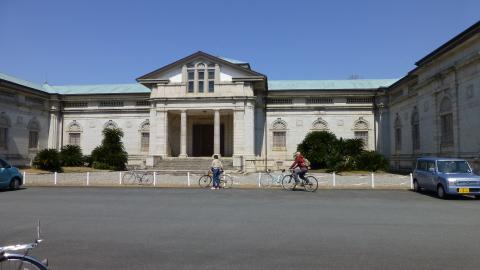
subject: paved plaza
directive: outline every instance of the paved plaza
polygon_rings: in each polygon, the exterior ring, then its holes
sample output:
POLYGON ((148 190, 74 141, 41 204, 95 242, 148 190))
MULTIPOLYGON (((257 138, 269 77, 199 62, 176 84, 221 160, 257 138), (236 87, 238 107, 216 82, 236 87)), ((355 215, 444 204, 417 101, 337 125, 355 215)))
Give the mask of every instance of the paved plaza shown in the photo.
POLYGON ((41 258, 48 257, 52 269, 102 269, 293 269, 477 269, 480 262, 478 255, 480 232, 479 201, 471 199, 440 200, 430 195, 401 190, 333 190, 321 189, 315 193, 252 189, 235 189, 214 191, 201 189, 82 187, 30 187, 16 192, 0 192, 0 244, 4 245, 33 240, 36 219, 41 219, 45 241, 32 254, 41 258))

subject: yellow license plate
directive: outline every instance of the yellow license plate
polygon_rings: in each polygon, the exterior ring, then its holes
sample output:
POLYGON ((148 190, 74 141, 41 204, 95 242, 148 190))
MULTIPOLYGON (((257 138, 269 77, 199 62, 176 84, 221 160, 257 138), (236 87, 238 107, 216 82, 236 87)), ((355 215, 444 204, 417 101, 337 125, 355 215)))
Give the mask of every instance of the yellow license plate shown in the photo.
POLYGON ((469 191, 470 193, 469 188, 459 188, 458 191, 458 193, 469 193, 469 191))

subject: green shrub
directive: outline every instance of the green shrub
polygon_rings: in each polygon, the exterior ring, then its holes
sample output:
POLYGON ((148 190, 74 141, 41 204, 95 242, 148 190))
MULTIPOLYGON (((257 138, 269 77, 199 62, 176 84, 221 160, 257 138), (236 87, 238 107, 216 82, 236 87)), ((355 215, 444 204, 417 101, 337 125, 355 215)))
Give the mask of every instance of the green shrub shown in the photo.
POLYGON ((84 166, 91 167, 93 166, 93 160, 91 155, 87 155, 83 156, 83 158, 84 166))
POLYGON ((60 159, 63 167, 64 166, 82 166, 84 165, 82 152, 80 147, 76 145, 67 145, 63 147, 62 148, 60 152, 60 159))
POLYGON ((373 151, 365 151, 362 139, 349 139, 337 138, 333 133, 326 131, 315 131, 307 134, 305 138, 297 147, 297 151, 300 151, 311 163, 312 169, 326 169, 329 171, 337 171, 337 172, 356 169, 361 170, 375 171, 380 170, 384 170, 388 168, 388 161, 381 155, 373 151))
POLYGON ((361 170, 371 171, 386 170, 389 168, 389 163, 387 159, 382 155, 379 153, 375 151, 365 151, 355 157, 356 163, 356 169, 361 170))
POLYGON ((124 148, 121 138, 123 137, 123 132, 119 129, 105 128, 102 133, 104 137, 101 145, 97 147, 93 150, 91 155, 93 167, 97 169, 121 170, 125 170, 128 159, 128 155, 124 148))
POLYGON ((326 168, 330 167, 331 160, 329 158, 331 153, 335 152, 335 145, 337 141, 336 137, 333 133, 326 131, 314 131, 307 134, 303 141, 298 145, 297 150, 301 152, 310 162, 312 168, 326 168))
POLYGON ((55 172, 62 172, 61 163, 59 155, 59 152, 55 149, 45 149, 38 152, 33 161, 33 166, 40 169, 55 172))

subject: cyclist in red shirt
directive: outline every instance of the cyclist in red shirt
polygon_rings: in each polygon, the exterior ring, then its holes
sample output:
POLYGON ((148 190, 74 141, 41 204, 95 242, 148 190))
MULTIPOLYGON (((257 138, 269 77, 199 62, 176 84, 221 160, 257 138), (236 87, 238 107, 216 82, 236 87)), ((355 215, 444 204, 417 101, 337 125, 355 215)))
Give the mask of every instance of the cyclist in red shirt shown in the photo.
POLYGON ((299 182, 298 176, 302 179, 307 183, 307 179, 305 179, 305 175, 308 171, 308 167, 306 166, 304 158, 301 154, 300 152, 296 152, 295 157, 294 163, 290 166, 290 170, 294 173, 293 174, 295 180, 295 184, 294 189, 299 182))

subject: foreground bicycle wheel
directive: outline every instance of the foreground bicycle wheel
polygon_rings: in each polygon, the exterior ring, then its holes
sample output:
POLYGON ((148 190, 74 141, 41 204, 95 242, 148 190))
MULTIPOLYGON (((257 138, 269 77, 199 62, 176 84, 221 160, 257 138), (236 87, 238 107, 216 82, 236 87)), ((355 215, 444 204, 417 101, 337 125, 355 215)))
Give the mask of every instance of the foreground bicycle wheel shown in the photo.
POLYGON ((265 173, 261 176, 260 181, 260 183, 261 187, 266 188, 268 188, 272 186, 274 179, 272 175, 265 173))
POLYGON ((129 185, 134 184, 137 182, 137 177, 135 173, 130 171, 126 172, 125 172, 122 178, 122 183, 125 184, 129 185))
POLYGON ((204 175, 199 178, 199 186, 203 188, 209 187, 212 181, 212 178, 208 175, 204 175))
POLYGON ((0 260, 0 269, 3 270, 48 270, 48 267, 43 264, 35 259, 31 257, 22 255, 12 254, 7 254, 2 258, 0 260))
POLYGON ((221 178, 223 179, 222 182, 224 182, 220 184, 222 184, 224 188, 232 188, 233 184, 233 177, 229 175, 223 175, 225 176, 221 178))
POLYGON ((306 178, 307 180, 304 184, 305 190, 311 192, 315 192, 318 188, 318 180, 313 176, 307 176, 306 178))
POLYGON ((283 189, 288 190, 292 189, 295 185, 295 181, 292 175, 287 175, 282 178, 282 185, 283 189))

